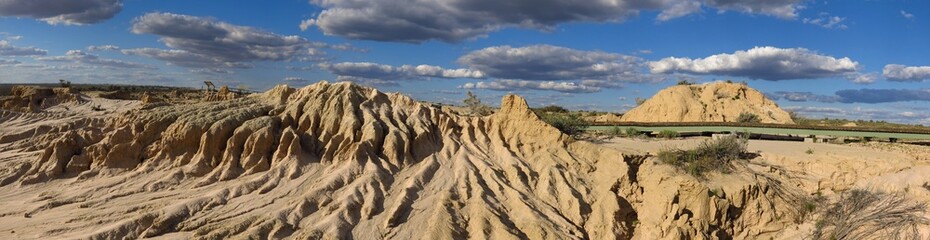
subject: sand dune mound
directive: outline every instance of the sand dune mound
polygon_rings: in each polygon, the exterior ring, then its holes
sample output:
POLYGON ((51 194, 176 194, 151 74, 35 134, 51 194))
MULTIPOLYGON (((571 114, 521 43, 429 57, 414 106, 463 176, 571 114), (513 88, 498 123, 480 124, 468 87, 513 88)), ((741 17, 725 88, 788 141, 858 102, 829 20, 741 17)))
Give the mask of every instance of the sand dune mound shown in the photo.
POLYGON ((14 86, 11 90, 11 95, 5 99, 0 99, 0 107, 7 110, 25 112, 38 112, 44 109, 57 105, 61 103, 78 102, 84 101, 81 95, 76 91, 71 88, 51 88, 28 86, 14 86))
MULTIPOLYGON (((150 237, 210 239, 233 238, 360 239, 560 239, 751 238, 772 236, 792 220, 783 200, 754 174, 740 177, 716 195, 698 180, 645 157, 630 156, 586 142, 575 141, 541 121, 518 95, 504 96, 500 111, 488 117, 466 117, 449 113, 398 94, 387 94, 353 84, 323 82, 300 89, 279 86, 265 93, 231 100, 130 111, 102 121, 74 122, 25 130, 26 121, 0 122, 0 230, 0 238, 80 238, 103 239, 150 237)), ((36 115, 11 115, 6 118, 40 118, 36 115)))
POLYGON ((600 115, 583 117, 585 120, 589 122, 598 123, 605 123, 618 122, 622 121, 622 115, 615 114, 611 113, 606 113, 600 115))
POLYGON ((639 106, 629 111, 623 115, 622 120, 633 122, 736 122, 739 115, 743 113, 750 113, 759 116, 762 123, 795 124, 788 113, 780 108, 775 102, 770 100, 762 93, 743 84, 722 82, 715 82, 697 85, 677 85, 662 90, 639 106))

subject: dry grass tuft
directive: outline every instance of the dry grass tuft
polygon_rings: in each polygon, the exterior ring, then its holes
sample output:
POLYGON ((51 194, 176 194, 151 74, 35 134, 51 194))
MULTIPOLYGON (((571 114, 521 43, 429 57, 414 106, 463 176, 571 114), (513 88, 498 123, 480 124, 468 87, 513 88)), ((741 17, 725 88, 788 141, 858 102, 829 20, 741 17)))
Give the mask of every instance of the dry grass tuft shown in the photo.
POLYGON ((927 208, 927 203, 910 201, 901 193, 886 193, 863 190, 851 190, 840 196, 839 200, 826 209, 817 223, 813 239, 921 239, 918 226, 930 224, 930 219, 924 218, 927 208))
POLYGON ((702 142, 697 148, 689 150, 664 150, 659 152, 657 156, 660 162, 672 165, 696 177, 702 177, 706 172, 715 171, 727 173, 732 168, 731 161, 750 159, 754 156, 747 151, 748 139, 737 135, 729 136, 702 142))

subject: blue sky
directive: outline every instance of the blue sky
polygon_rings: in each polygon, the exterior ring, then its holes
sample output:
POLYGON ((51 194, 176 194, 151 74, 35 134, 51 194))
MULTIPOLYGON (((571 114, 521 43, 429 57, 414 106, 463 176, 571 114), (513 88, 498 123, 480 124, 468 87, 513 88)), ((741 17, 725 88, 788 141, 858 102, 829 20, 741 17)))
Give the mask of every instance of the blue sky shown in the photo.
POLYGON ((245 85, 260 91, 281 83, 300 86, 323 80, 344 80, 377 87, 383 91, 402 92, 422 100, 458 104, 469 89, 491 104, 497 104, 501 95, 512 92, 526 96, 532 105, 559 104, 570 108, 622 112, 633 106, 635 97, 646 98, 681 79, 703 82, 725 79, 745 82, 775 99, 782 107, 812 117, 870 119, 930 125, 930 43, 930 2, 911 0, 866 1, 740 0, 613 0, 584 1, 570 0, 328 0, 232 1, 78 0, 5 0, 0 3, 0 83, 53 82, 64 78, 74 82, 163 85, 198 87, 205 79, 232 86, 245 85))

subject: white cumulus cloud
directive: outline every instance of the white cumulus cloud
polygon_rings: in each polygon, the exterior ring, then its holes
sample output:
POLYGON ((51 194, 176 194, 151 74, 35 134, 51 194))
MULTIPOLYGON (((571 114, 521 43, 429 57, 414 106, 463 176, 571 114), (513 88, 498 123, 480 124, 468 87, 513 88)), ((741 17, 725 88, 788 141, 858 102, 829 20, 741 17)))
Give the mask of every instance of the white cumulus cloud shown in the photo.
POLYGON ((884 77, 891 81, 900 81, 905 82, 909 81, 913 82, 920 81, 924 81, 930 79, 930 66, 908 66, 897 64, 889 64, 884 67, 883 72, 884 77))
POLYGON ((811 79, 842 76, 856 72, 859 67, 859 63, 846 57, 842 58, 837 58, 830 56, 822 55, 804 48, 791 48, 787 49, 772 47, 756 47, 748 50, 738 51, 731 54, 719 54, 697 59, 671 57, 648 63, 651 73, 682 73, 706 75, 722 75, 767 80, 811 79))

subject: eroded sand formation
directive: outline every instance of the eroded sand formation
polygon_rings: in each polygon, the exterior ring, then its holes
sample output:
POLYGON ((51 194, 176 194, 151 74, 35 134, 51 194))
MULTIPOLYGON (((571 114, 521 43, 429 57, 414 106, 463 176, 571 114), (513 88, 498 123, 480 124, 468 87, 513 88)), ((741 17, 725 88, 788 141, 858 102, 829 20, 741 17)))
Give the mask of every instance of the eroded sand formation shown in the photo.
POLYGON ((601 115, 593 116, 589 116, 584 118, 586 121, 596 123, 608 123, 619 122, 623 121, 622 119, 622 115, 615 114, 611 113, 606 113, 601 115))
POLYGON ((673 86, 662 90, 639 106, 629 111, 623 115, 622 120, 632 122, 735 122, 741 113, 751 113, 760 117, 762 123, 794 124, 789 114, 780 108, 775 102, 770 100, 762 93, 743 84, 722 82, 673 86))
POLYGON ((38 112, 61 103, 79 103, 84 101, 81 95, 71 88, 62 87, 58 88, 51 88, 28 86, 14 86, 11 90, 11 95, 4 99, 0 100, 0 109, 22 112, 38 112))
POLYGON ((678 239, 683 238, 798 239, 799 199, 808 193, 793 182, 796 176, 750 164, 718 181, 701 181, 648 157, 627 154, 611 148, 574 140, 539 120, 522 98, 511 94, 503 98, 501 110, 488 117, 464 117, 419 103, 403 95, 386 93, 346 83, 331 84, 323 82, 300 89, 279 86, 265 93, 232 100, 130 111, 107 117, 58 119, 48 115, 0 111, 0 238, 33 239, 64 238, 114 239, 126 237, 159 237, 171 239, 276 238, 315 239, 678 239))

